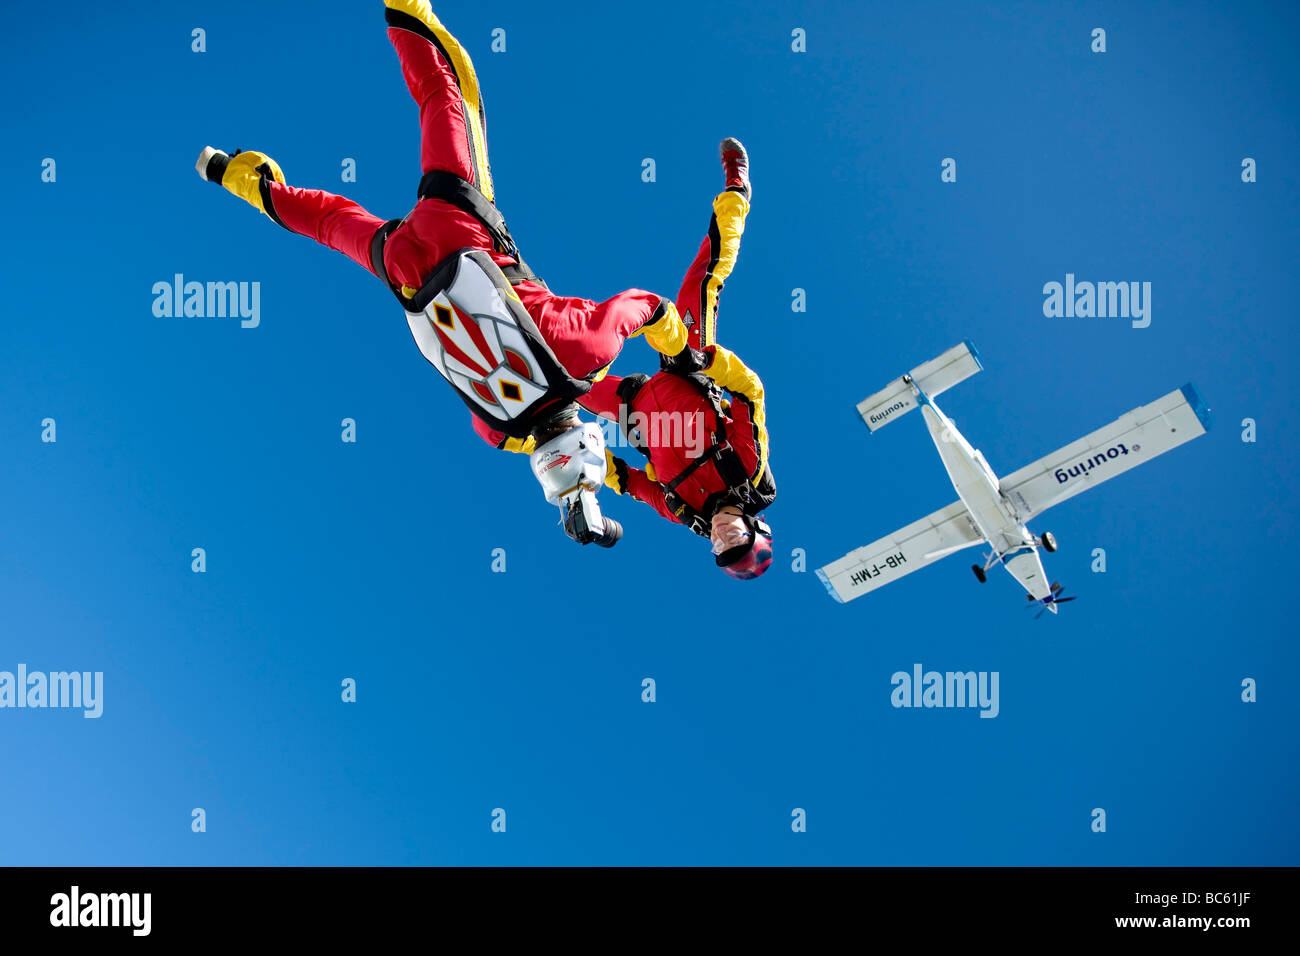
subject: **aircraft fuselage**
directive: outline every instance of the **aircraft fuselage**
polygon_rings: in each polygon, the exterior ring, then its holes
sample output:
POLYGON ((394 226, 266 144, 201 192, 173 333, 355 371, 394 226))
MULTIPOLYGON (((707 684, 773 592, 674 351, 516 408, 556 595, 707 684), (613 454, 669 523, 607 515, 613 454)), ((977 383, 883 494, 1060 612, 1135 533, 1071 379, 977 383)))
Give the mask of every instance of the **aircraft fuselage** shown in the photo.
MULTIPOLYGON (((912 382, 926 424, 953 486, 979 532, 990 545, 1002 565, 1033 598, 1040 601, 1051 596, 1051 588, 1041 563, 1036 540, 999 488, 999 480, 978 450, 974 449, 952 421, 912 382)), ((1050 601, 1047 606, 1054 614, 1058 609, 1050 601)))

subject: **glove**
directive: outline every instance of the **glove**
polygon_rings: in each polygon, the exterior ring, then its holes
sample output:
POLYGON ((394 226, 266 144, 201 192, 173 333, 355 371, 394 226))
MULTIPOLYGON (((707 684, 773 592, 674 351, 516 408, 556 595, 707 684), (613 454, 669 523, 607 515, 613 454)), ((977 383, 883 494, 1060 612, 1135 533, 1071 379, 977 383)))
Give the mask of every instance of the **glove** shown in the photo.
POLYGON ((605 451, 607 467, 604 484, 616 493, 621 495, 626 492, 628 478, 628 471, 626 463, 613 455, 607 447, 605 451))
POLYGON ((506 437, 498 447, 509 452, 531 455, 535 449, 536 445, 535 437, 532 434, 523 439, 511 437, 506 437))
POLYGON ((260 190, 261 180, 264 175, 279 183, 284 184, 285 178, 277 163, 264 153, 253 151, 242 152, 238 150, 229 156, 208 146, 200 156, 198 167, 201 177, 219 184, 260 211, 269 215, 264 207, 260 190))
POLYGON ((660 303, 649 321, 632 335, 636 335, 644 333, 647 343, 656 351, 663 355, 675 355, 685 348, 689 339, 689 334, 673 302, 667 299, 661 299, 660 303))

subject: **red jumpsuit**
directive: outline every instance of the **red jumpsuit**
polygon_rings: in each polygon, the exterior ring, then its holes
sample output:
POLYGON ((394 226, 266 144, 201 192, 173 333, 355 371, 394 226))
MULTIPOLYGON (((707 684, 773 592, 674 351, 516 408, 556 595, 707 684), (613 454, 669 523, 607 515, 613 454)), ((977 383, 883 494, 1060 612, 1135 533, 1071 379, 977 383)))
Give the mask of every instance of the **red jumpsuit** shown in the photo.
MULTIPOLYGON (((467 54, 423 3, 388 0, 388 35, 398 55, 406 83, 420 110, 422 172, 441 170, 460 176, 493 201, 494 193, 485 147, 485 116, 476 76, 467 54)), ((513 287, 561 365, 576 379, 594 378, 612 362, 628 337, 668 316, 660 295, 633 288, 602 302, 556 295, 537 281, 524 281, 513 287)), ((515 259, 494 250, 491 236, 477 218, 440 199, 420 200, 387 240, 382 257, 390 281, 414 293, 437 264, 462 247, 486 250, 500 267, 515 264, 515 259)), ((373 273, 370 256, 371 240, 384 222, 350 199, 320 190, 302 189, 268 180, 270 215, 289 229, 343 253, 373 273)), ((475 416, 472 421, 479 434, 499 447, 506 447, 506 439, 475 416)))
POLYGON ((578 402, 598 414, 640 430, 640 449, 650 461, 645 471, 632 468, 619 458, 612 458, 608 484, 619 494, 628 493, 673 521, 692 524, 698 533, 708 534, 697 515, 707 520, 720 505, 733 504, 755 515, 774 500, 776 489, 769 465, 764 392, 761 380, 733 354, 714 343, 719 294, 736 261, 750 194, 747 182, 729 180, 729 188, 716 198, 709 231, 685 277, 675 305, 689 330, 689 347, 703 351, 711 362, 704 373, 731 395, 731 401, 722 404, 723 422, 720 431, 714 406, 697 385, 678 374, 663 370, 641 382, 606 375, 578 402), (665 486, 692 465, 703 449, 724 437, 738 457, 750 487, 747 501, 737 499, 712 458, 695 468, 674 490, 680 498, 676 505, 665 498, 665 486))

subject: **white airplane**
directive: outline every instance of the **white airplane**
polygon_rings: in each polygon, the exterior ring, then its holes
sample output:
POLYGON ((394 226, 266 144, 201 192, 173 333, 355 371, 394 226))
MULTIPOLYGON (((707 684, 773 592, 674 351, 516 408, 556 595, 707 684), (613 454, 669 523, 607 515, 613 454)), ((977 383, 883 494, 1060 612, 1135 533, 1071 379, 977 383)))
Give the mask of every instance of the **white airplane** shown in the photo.
POLYGON ((948 555, 976 545, 989 545, 989 554, 971 569, 981 583, 994 564, 1001 564, 1044 609, 1057 614, 1057 605, 1074 598, 1062 597, 1060 584, 1048 584, 1038 550, 1056 551, 1056 540, 1050 532, 1034 535, 1025 523, 1051 507, 1205 433, 1210 425, 1209 410, 1193 385, 1187 385, 1000 479, 931 399, 982 369, 977 350, 968 340, 915 369, 856 406, 872 433, 918 406, 960 500, 816 571, 834 600, 843 604, 948 555))

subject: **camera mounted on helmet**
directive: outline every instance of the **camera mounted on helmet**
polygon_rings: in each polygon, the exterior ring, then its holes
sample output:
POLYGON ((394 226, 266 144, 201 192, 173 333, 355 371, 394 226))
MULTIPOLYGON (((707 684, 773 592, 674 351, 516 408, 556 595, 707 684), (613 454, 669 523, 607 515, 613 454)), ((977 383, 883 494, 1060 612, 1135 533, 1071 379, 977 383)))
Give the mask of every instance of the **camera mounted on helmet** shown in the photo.
POLYGON ((593 543, 606 548, 612 547, 622 538, 623 530, 618 521, 602 516, 596 496, 604 481, 607 466, 604 437, 600 427, 592 422, 581 422, 571 406, 536 429, 537 447, 530 456, 530 465, 543 490, 548 502, 559 507, 565 532, 573 540, 584 545, 593 543))

